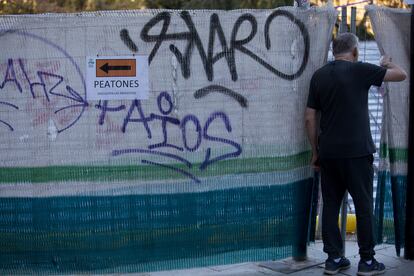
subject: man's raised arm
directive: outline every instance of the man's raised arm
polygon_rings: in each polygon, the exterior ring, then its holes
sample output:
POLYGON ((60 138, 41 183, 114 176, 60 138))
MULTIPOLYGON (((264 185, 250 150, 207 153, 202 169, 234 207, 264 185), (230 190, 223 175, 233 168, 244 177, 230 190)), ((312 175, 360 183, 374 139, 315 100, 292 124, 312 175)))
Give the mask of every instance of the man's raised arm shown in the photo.
POLYGON ((386 82, 399 82, 405 80, 407 76, 407 73, 400 67, 396 64, 392 62, 390 57, 386 55, 385 55, 381 58, 380 62, 380 66, 387 68, 387 70, 383 81, 386 82))

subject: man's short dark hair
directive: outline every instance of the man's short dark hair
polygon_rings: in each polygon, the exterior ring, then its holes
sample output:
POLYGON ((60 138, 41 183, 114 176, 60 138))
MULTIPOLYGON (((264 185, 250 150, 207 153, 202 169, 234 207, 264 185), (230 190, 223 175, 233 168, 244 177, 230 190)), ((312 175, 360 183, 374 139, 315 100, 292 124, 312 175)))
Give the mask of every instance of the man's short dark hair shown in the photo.
POLYGON ((333 49, 333 54, 336 55, 345 53, 352 52, 354 48, 358 46, 358 40, 357 36, 351 33, 342 33, 337 35, 337 36, 333 41, 332 45, 333 49))

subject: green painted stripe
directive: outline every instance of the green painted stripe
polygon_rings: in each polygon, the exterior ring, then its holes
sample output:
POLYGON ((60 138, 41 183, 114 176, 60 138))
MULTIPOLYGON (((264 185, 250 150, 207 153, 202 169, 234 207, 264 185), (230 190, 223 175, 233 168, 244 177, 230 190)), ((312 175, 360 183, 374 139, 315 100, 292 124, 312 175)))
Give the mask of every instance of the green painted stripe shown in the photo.
MULTIPOLYGON (((60 166, 38 167, 4 167, 0 168, 0 183, 25 183, 23 182, 36 183, 54 182, 65 181, 102 181, 109 182, 114 181, 137 180, 144 180, 184 179, 184 176, 172 170, 156 166, 148 165, 139 165, 135 166, 129 165, 127 166, 60 166)), ((187 170, 198 178, 232 174, 253 173, 259 173, 275 171, 285 171, 304 166, 310 161, 310 152, 306 151, 295 155, 278 157, 270 157, 243 159, 237 159, 221 161, 213 164, 201 172, 199 169, 200 164, 194 164, 193 169, 188 169, 184 164, 171 164, 177 168, 187 170)))
POLYGON ((408 149, 406 148, 389 148, 387 144, 381 144, 380 147, 380 158, 389 158, 391 163, 400 162, 407 162, 408 158, 408 149))

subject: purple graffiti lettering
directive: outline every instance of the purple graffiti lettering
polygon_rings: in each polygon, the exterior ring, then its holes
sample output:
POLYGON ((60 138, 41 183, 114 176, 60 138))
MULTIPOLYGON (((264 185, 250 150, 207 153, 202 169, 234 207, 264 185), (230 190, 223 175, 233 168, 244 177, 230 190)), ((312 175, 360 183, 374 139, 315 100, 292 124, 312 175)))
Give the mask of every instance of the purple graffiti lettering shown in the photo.
POLYGON ((195 115, 189 114, 191 115, 186 115, 181 122, 180 129, 181 127, 182 133, 182 137, 185 149, 191 152, 196 151, 199 147, 201 143, 202 139, 202 131, 200 123, 198 119, 195 115), (186 127, 187 123, 191 121, 195 126, 197 135, 197 139, 195 144, 192 148, 188 145, 186 127))
POLYGON ((59 110, 55 111, 55 113, 57 113, 65 109, 70 108, 78 107, 82 107, 82 110, 76 119, 66 127, 57 131, 60 133, 68 129, 74 125, 79 121, 82 116, 84 112, 86 107, 88 107, 88 102, 81 97, 74 89, 67 85, 66 87, 66 91, 75 98, 73 98, 73 100, 80 103, 81 104, 77 104, 69 106, 62 108, 59 110))
POLYGON ((176 149, 180 151, 185 150, 181 147, 168 143, 167 123, 178 126, 180 125, 180 121, 177 118, 166 116, 170 114, 173 108, 173 104, 170 95, 166 92, 161 92, 157 98, 157 103, 159 111, 165 116, 161 116, 153 113, 149 114, 152 119, 161 121, 163 137, 163 141, 160 143, 149 145, 148 149, 152 149, 162 147, 168 147, 176 149), (165 109, 162 104, 163 100, 167 103, 168 107, 165 109))
POLYGON ((211 148, 207 148, 206 155, 204 162, 200 166, 200 170, 204 170, 209 166, 216 162, 226 159, 239 156, 242 152, 241 146, 237 143, 233 141, 224 138, 212 136, 208 135, 208 130, 212 122, 219 118, 223 120, 226 130, 230 133, 232 130, 231 125, 228 116, 223 112, 213 112, 207 120, 203 130, 204 138, 209 141, 223 143, 235 147, 236 151, 224 154, 214 158, 211 158, 211 148))
POLYGON ((30 91, 33 98, 36 98, 34 91, 34 87, 37 86, 41 86, 44 94, 48 102, 49 100, 49 98, 47 94, 45 82, 31 82, 31 81, 27 73, 24 63, 22 59, 18 59, 18 61, 20 68, 24 75, 27 82, 28 82, 30 91))
POLYGON ((154 162, 146 160, 142 160, 141 162, 145 164, 153 165, 158 166, 172 170, 182 174, 188 177, 193 180, 193 181, 197 183, 201 183, 201 181, 192 174, 188 172, 178 168, 168 165, 154 162))
POLYGON ((173 103, 171 97, 166 91, 160 93, 160 94, 157 98, 157 103, 159 111, 164 115, 169 115, 171 112, 173 108, 173 103), (164 99, 166 101, 168 105, 168 109, 164 109, 162 103, 164 99))
POLYGON ((124 132, 125 133, 127 125, 130 123, 128 122, 133 122, 142 123, 146 129, 148 138, 151 139, 152 137, 151 130, 148 123, 154 119, 150 116, 146 118, 142 108, 140 100, 134 99, 130 107, 127 115, 124 120, 122 128, 122 132, 124 132), (140 118, 131 118, 134 109, 137 109, 140 118))
POLYGON ((176 149, 180 151, 181 151, 185 150, 181 147, 168 143, 167 127, 167 123, 179 126, 181 122, 177 119, 173 117, 166 116, 162 116, 152 113, 150 114, 151 118, 156 120, 160 120, 162 124, 163 141, 160 143, 149 145, 148 148, 151 149, 163 147, 168 147, 176 149))
MULTIPOLYGON (((137 153, 144 154, 149 154, 167 157, 184 163, 191 169, 192 163, 178 155, 154 150, 156 148, 163 148, 165 147, 172 148, 178 151, 184 151, 193 152, 199 149, 203 140, 224 145, 230 146, 236 150, 212 158, 212 148, 207 148, 204 159, 199 167, 200 171, 204 170, 209 166, 219 161, 239 156, 242 152, 241 146, 232 140, 210 135, 208 131, 211 125, 218 120, 222 121, 227 132, 232 133, 232 127, 229 119, 226 113, 222 112, 214 112, 210 114, 203 127, 202 126, 199 119, 193 114, 186 114, 181 121, 176 118, 168 116, 173 110, 173 104, 170 95, 166 92, 161 92, 158 96, 157 100, 158 110, 162 115, 151 113, 147 118, 143 111, 139 100, 134 100, 124 121, 124 127, 129 122, 138 122, 143 123, 146 128, 148 133, 150 134, 148 138, 151 139, 151 131, 148 122, 154 123, 161 122, 161 126, 163 133, 163 142, 149 145, 147 149, 141 149, 137 148, 116 150, 112 151, 112 156, 114 157, 125 154, 137 153), (168 143, 167 125, 177 126, 181 130, 182 140, 185 147, 179 147, 175 145, 168 143), (196 136, 193 142, 189 144, 188 133, 192 123, 196 136), (131 113, 136 107, 138 111, 140 118, 131 119, 131 113)), ((198 183, 198 179, 188 172, 169 165, 161 164, 146 160, 141 161, 174 170, 189 177, 198 183)), ((119 107, 116 111, 120 111, 119 107)))
POLYGON ((4 78, 3 82, 0 85, 0 89, 2 89, 5 87, 6 83, 11 82, 15 84, 15 85, 21 94, 23 90, 18 80, 17 79, 14 67, 14 63, 12 59, 8 59, 8 64, 4 78))
MULTIPOLYGON (((62 76, 40 71, 36 72, 41 82, 31 82, 28 75, 22 60, 18 59, 19 66, 30 88, 30 92, 33 98, 35 98, 34 87, 38 85, 42 87, 46 98, 49 102, 49 96, 52 95, 69 99, 78 103, 62 107, 55 111, 55 114, 67 109, 81 107, 82 109, 77 117, 72 122, 62 129, 58 129, 59 134, 60 133, 70 128, 78 122, 88 106, 88 102, 86 100, 86 83, 82 72, 80 68, 73 58, 60 46, 40 36, 20 30, 12 30, 0 31, 0 37, 8 35, 15 35, 33 39, 53 48, 62 54, 74 67, 81 80, 85 97, 83 97, 68 84, 65 88, 66 94, 58 93, 54 90, 62 84, 63 80, 62 76), (50 77, 58 79, 57 83, 48 91, 47 91, 44 77, 50 77)), ((14 82, 19 91, 22 93, 22 88, 16 77, 12 58, 8 60, 8 65, 3 83, 0 86, 1 90, 7 82, 14 82)))
MULTIPOLYGON (((17 110, 19 109, 18 106, 15 105, 7 102, 0 101, 0 105, 5 105, 13 108, 17 110)), ((0 120, 0 124, 1 123, 5 125, 9 128, 10 131, 14 131, 14 128, 8 123, 2 120, 0 120)))
POLYGON ((19 109, 18 106, 15 105, 7 102, 0 101, 0 104, 12 107, 13 108, 18 110, 19 109))
POLYGON ((10 131, 14 131, 14 128, 8 123, 2 120, 0 120, 0 124, 1 123, 7 126, 8 127, 10 131))
POLYGON ((113 150, 112 152, 112 156, 117 156, 126 154, 137 153, 149 154, 154 155, 166 157, 182 162, 190 168, 192 167, 192 164, 187 160, 177 155, 163 152, 152 150, 143 149, 135 148, 136 149, 131 149, 113 150))
POLYGON ((44 43, 48 45, 62 53, 72 64, 75 68, 76 71, 81 79, 84 89, 85 93, 86 91, 86 84, 85 79, 80 68, 73 58, 73 57, 68 54, 63 48, 56 44, 46 39, 45 38, 34 34, 19 30, 15 30, 11 29, 12 30, 8 30, 1 32, 0 33, 0 37, 9 34, 13 34, 34 39, 44 43))
POLYGON ((37 74, 39 77, 42 83, 45 84, 45 80, 44 77, 51 79, 55 78, 57 81, 54 85, 54 86, 49 89, 48 93, 55 96, 61 97, 75 101, 87 104, 85 100, 74 90, 70 86, 66 86, 65 89, 68 94, 63 94, 55 92, 56 89, 62 84, 64 79, 63 76, 50 73, 46 72, 38 71, 37 74))
POLYGON ((94 107, 102 111, 99 117, 99 125, 103 125, 106 115, 107 112, 118 112, 123 110, 127 107, 124 105, 120 105, 116 107, 108 107, 108 100, 104 100, 103 103, 103 105, 101 105, 101 101, 94 107))
POLYGON ((47 100, 48 101, 49 101, 49 97, 47 94, 46 88, 46 84, 43 82, 31 82, 28 74, 24 65, 23 60, 19 58, 18 60, 20 68, 20 69, 23 73, 24 76, 26 80, 29 85, 30 92, 32 95, 33 99, 37 97, 36 96, 34 92, 34 87, 37 86, 41 86, 44 94, 47 100))
POLYGON ((78 103, 62 107, 54 111, 55 114, 67 109, 74 108, 82 107, 83 109, 81 113, 68 125, 62 129, 58 129, 58 133, 60 133, 76 124, 81 117, 85 108, 89 105, 78 92, 74 90, 71 86, 67 85, 64 90, 68 94, 59 93, 55 91, 63 82, 64 78, 60 75, 50 73, 46 72, 38 71, 37 74, 42 84, 45 84, 45 77, 52 79, 57 79, 56 83, 50 88, 46 94, 47 99, 49 102, 49 98, 48 94, 55 96, 60 97, 71 100, 78 103))
MULTIPOLYGON (((49 90, 49 92, 50 94, 67 98, 72 99, 68 97, 68 96, 53 92, 59 85, 63 83, 64 78, 62 76, 53 74, 51 73, 38 71, 37 74, 40 80, 41 80, 41 84, 45 87, 46 87, 45 78, 43 77, 48 77, 46 78, 51 79, 56 78, 57 80, 53 87, 49 90)), ((50 100, 48 94, 48 93, 45 93, 46 98, 49 103, 50 100)), ((45 88, 45 92, 47 91, 46 88, 45 88)))

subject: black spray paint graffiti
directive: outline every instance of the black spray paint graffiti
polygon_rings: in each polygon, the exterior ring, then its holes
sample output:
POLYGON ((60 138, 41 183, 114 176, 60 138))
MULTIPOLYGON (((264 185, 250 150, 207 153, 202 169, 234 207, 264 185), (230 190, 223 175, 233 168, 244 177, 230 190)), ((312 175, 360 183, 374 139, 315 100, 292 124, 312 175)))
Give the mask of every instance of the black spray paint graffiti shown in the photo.
POLYGON ((243 107, 247 107, 247 102, 246 98, 235 92, 234 91, 222 86, 218 85, 212 85, 205 87, 198 90, 194 93, 194 97, 197 99, 204 97, 210 93, 212 92, 216 92, 231 96, 233 98, 243 107))
MULTIPOLYGON (((226 38, 218 15, 214 12, 210 17, 210 28, 207 51, 204 47, 198 32, 190 15, 187 11, 180 12, 180 16, 188 30, 184 32, 168 33, 171 22, 171 12, 162 12, 153 17, 141 30, 140 39, 146 43, 155 43, 147 61, 151 64, 162 44, 168 41, 187 41, 186 47, 182 53, 173 43, 169 45, 170 51, 174 54, 180 65, 182 76, 187 80, 191 75, 191 60, 194 49, 198 50, 208 81, 214 81, 214 64, 224 58, 232 80, 237 81, 238 75, 235 57, 235 52, 238 51, 249 57, 275 75, 285 80, 293 80, 299 77, 305 69, 308 61, 310 44, 308 31, 303 23, 294 17, 293 13, 283 10, 275 10, 266 20, 264 28, 265 47, 268 51, 271 47, 270 30, 272 22, 278 17, 284 17, 291 21, 299 29, 304 45, 304 51, 301 63, 297 71, 291 74, 285 73, 279 70, 250 50, 247 46, 257 34, 258 26, 256 18, 251 14, 247 13, 240 16, 235 22, 231 34, 230 43, 226 38), (250 33, 244 38, 238 38, 240 27, 246 23, 250 25, 250 33), (158 34, 153 34, 152 29, 161 22, 162 26, 158 34), (214 52, 216 36, 221 46, 220 52, 214 52)), ((182 162, 191 168, 192 164, 178 155, 156 151, 154 149, 168 147, 178 151, 193 151, 199 148, 202 140, 213 141, 223 143, 237 150, 211 159, 211 148, 207 149, 205 159, 198 169, 203 170, 208 166, 218 161, 239 156, 242 151, 241 145, 228 139, 212 137, 207 134, 210 123, 219 118, 224 122, 227 132, 231 132, 230 120, 224 112, 216 112, 211 114, 202 129, 199 119, 194 115, 187 115, 181 121, 174 117, 167 116, 172 110, 172 102, 168 93, 164 92, 158 96, 158 105, 161 115, 151 113, 149 117, 146 117, 138 100, 131 106, 125 119, 122 131, 125 132, 129 122, 142 123, 147 133, 148 139, 153 137, 148 123, 154 120, 162 121, 162 125, 164 140, 160 143, 148 146, 148 149, 125 149, 113 151, 113 156, 133 153, 159 155, 182 162), (168 143, 166 124, 178 126, 182 130, 184 147, 168 143), (198 134, 195 145, 188 147, 186 131, 186 125, 189 122, 193 124, 198 134), (163 98, 167 99, 170 109, 164 111, 159 101, 163 98), (139 118, 131 118, 132 110, 138 110, 139 118)), ((248 108, 248 101, 244 96, 230 89, 220 85, 211 84, 194 92, 194 99, 200 99, 212 93, 218 93, 226 95, 234 99, 244 108, 248 108)), ((142 159, 142 163, 161 166, 168 169, 174 170, 190 178, 197 183, 201 181, 189 172, 175 167, 142 159)), ((138 48, 129 35, 128 30, 124 29, 120 33, 121 39, 132 52, 137 52, 138 48)), ((100 121, 102 125, 106 111, 119 111, 127 108, 125 106, 109 108, 104 101, 100 121)))
MULTIPOLYGON (((236 50, 248 56, 275 75, 287 80, 294 80, 302 74, 306 67, 308 61, 310 44, 308 32, 304 24, 291 13, 285 10, 275 10, 266 20, 264 30, 265 45, 268 50, 271 48, 269 29, 274 19, 281 16, 286 18, 299 28, 304 44, 304 51, 300 67, 294 73, 290 74, 285 73, 277 69, 266 61, 247 48, 246 45, 256 36, 258 27, 256 18, 251 14, 247 13, 240 16, 236 21, 233 27, 229 46, 228 44, 218 15, 214 12, 210 18, 210 29, 207 53, 205 50, 198 32, 190 15, 187 11, 181 11, 180 16, 188 28, 188 32, 167 33, 171 22, 171 12, 162 12, 153 17, 143 28, 140 35, 142 41, 149 43, 156 42, 149 56, 149 65, 153 61, 159 49, 164 41, 187 41, 187 45, 183 53, 173 44, 169 44, 169 49, 176 57, 181 67, 182 76, 187 80, 191 74, 191 59, 194 48, 197 49, 201 58, 206 75, 209 81, 213 81, 214 77, 214 64, 223 58, 225 58, 232 80, 237 82, 238 76, 235 55, 236 50), (239 29, 246 21, 251 27, 250 35, 242 39, 238 38, 239 29), (214 53, 214 46, 216 35, 222 48, 221 52, 214 53), (150 34, 151 30, 162 21, 162 28, 158 34, 150 34)), ((243 107, 247 107, 247 99, 238 93, 227 88, 214 85, 210 85, 199 90, 194 94, 194 98, 200 98, 212 92, 218 92, 229 96, 236 100, 243 107)), ((138 48, 129 35, 128 30, 123 29, 120 34, 122 40, 131 51, 135 52, 138 48)))
MULTIPOLYGON (((207 52, 204 47, 190 14, 184 10, 180 15, 189 31, 177 33, 168 33, 172 15, 168 12, 163 12, 153 17, 141 30, 141 38, 145 43, 155 42, 149 57, 149 64, 153 61, 160 47, 164 41, 186 41, 187 45, 182 53, 174 44, 169 44, 169 49, 176 57, 180 65, 182 74, 186 80, 190 77, 191 59, 195 47, 201 58, 206 75, 209 81, 214 81, 214 64, 224 58, 228 67, 230 75, 233 81, 237 81, 238 77, 235 56, 236 51, 243 53, 274 74, 286 80, 292 80, 300 76, 306 67, 309 54, 309 36, 304 24, 287 11, 277 10, 270 15, 266 20, 264 29, 265 45, 267 49, 271 48, 269 29, 274 19, 280 16, 285 17, 292 22, 299 28, 304 44, 304 52, 301 64, 297 71, 292 74, 288 74, 278 70, 247 48, 247 44, 257 35, 257 19, 252 15, 247 13, 240 16, 236 21, 233 27, 229 44, 226 38, 218 15, 213 13, 210 18, 210 31, 207 52), (239 30, 243 23, 248 23, 251 28, 249 35, 243 39, 238 38, 239 30), (150 34, 153 27, 162 22, 161 31, 157 34, 150 34), (222 49, 219 53, 214 52, 215 40, 217 36, 222 49)), ((173 103, 168 93, 162 92, 157 99, 158 107, 161 114, 152 113, 148 116, 145 115, 139 100, 133 100, 128 110, 124 104, 117 107, 109 107, 107 100, 94 107, 102 111, 98 122, 101 126, 104 122, 107 112, 114 112, 127 111, 121 130, 126 133, 129 123, 142 123, 149 139, 152 139, 151 124, 160 123, 163 134, 163 141, 150 145, 142 150, 138 148, 114 150, 112 156, 133 153, 141 153, 162 156, 183 162, 190 170, 194 164, 176 154, 162 152, 161 149, 167 148, 181 152, 185 151, 192 152, 198 150, 203 141, 219 144, 230 147, 232 151, 213 157, 212 149, 208 147, 202 162, 199 167, 200 172, 218 161, 239 156, 242 152, 242 146, 235 141, 222 137, 212 136, 209 132, 211 124, 222 123, 226 133, 231 133, 232 127, 228 115, 224 112, 218 111, 212 112, 203 124, 195 115, 188 114, 180 120, 168 115, 172 112, 173 103), (182 145, 173 144, 168 140, 167 125, 174 126, 180 130, 182 135, 182 145), (196 141, 189 142, 188 125, 192 126, 196 134, 196 141), (168 103, 168 108, 164 109, 161 104, 162 99, 168 103)), ((56 97, 67 100, 66 105, 55 110, 55 114, 68 109, 74 109, 76 116, 57 131, 62 132, 70 128, 78 122, 89 105, 85 97, 64 82, 64 76, 40 70, 35 71, 35 79, 30 79, 23 60, 19 58, 15 59, 9 58, 7 65, 6 72, 0 84, 0 90, 11 85, 22 94, 23 90, 22 83, 26 84, 33 99, 37 98, 33 88, 39 88, 47 102, 56 97), (22 80, 17 77, 14 69, 19 69, 24 76, 22 80)), ((237 101, 243 109, 248 107, 247 99, 235 91, 219 85, 211 84, 194 92, 195 99, 202 98, 214 92, 226 95, 237 101)), ((59 46, 37 35, 16 31, 7 31, 0 33, 0 37, 7 35, 14 35, 23 36, 46 44, 59 52, 68 59, 81 79, 84 90, 86 91, 84 78, 79 67, 70 55, 59 46)), ((196 182, 201 182, 191 172, 180 168, 143 159, 142 163, 160 166, 174 170, 188 177, 196 182)), ((125 45, 133 52, 138 52, 138 47, 130 37, 128 30, 123 29, 120 33, 121 38, 125 45)), ((0 101, 0 106, 7 108, 20 109, 17 105, 4 101, 0 101)), ((14 130, 9 122, 0 120, 0 125, 6 126, 10 131, 14 130)))
POLYGON ((122 31, 121 29, 120 35, 121 39, 124 43, 131 51, 136 52, 138 51, 138 47, 136 45, 131 39, 129 35, 129 34, 128 30, 124 29, 122 31))

